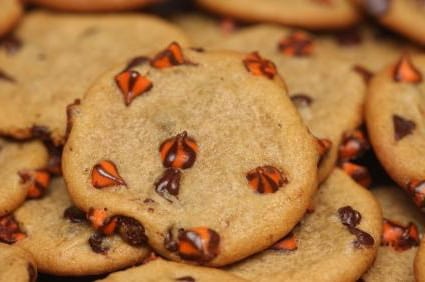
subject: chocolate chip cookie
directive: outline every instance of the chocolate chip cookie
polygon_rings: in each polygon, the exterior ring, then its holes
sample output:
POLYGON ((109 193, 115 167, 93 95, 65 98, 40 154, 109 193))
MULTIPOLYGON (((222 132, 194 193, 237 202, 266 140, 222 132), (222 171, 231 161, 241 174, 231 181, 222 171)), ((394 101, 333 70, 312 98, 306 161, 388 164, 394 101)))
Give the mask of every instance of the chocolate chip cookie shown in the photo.
POLYGON ((23 12, 22 10, 22 6, 19 0, 2 0, 0 3, 0 37, 4 36, 6 34, 17 24, 21 17, 23 12))
POLYGON ((252 281, 356 281, 368 267, 372 264, 379 245, 382 226, 382 217, 379 205, 370 192, 358 185, 347 175, 339 169, 335 169, 328 179, 321 185, 313 203, 310 211, 289 236, 284 237, 267 250, 232 266, 227 270, 236 275, 252 281))
POLYGON ((414 269, 416 281, 421 282, 425 281, 425 239, 422 239, 422 241, 418 250, 417 254, 415 258, 414 265, 414 269))
POLYGON ((0 177, 2 180, 0 187, 0 216, 10 213, 22 204, 27 197, 32 198, 37 198, 42 195, 47 187, 50 180, 50 175, 44 169, 48 162, 48 155, 47 151, 41 142, 36 141, 25 143, 16 143, 0 139, 0 177))
POLYGON ((151 3, 158 2, 155 0, 92 0, 88 1, 84 0, 74 0, 70 1, 66 0, 29 0, 29 2, 42 6, 49 8, 63 11, 84 12, 110 12, 126 10, 134 9, 146 6, 151 3))
POLYGON ((18 247, 12 246, 6 244, 0 243, 0 281, 3 282, 15 281, 18 282, 35 282, 37 278, 37 268, 33 258, 32 258, 31 254, 18 247))
MULTIPOLYGON (((110 223, 115 225, 117 232, 108 234, 97 232, 90 226, 90 222, 87 215, 72 204, 67 193, 64 181, 60 178, 56 178, 52 182, 49 192, 42 200, 27 202, 14 213, 14 220, 18 226, 23 236, 14 244, 32 253, 40 271, 46 273, 61 275, 76 276, 105 273, 131 266, 141 262, 147 256, 149 251, 145 244, 128 244, 122 240, 131 237, 135 240, 138 232, 128 232, 135 229, 124 223, 126 219, 120 218, 115 219, 110 223)), ((102 215, 96 215, 97 219, 102 215)))
POLYGON ((0 102, 2 109, 0 116, 0 133, 22 139, 37 136, 52 138, 55 144, 63 144, 66 133, 66 107, 77 99, 82 97, 87 88, 105 69, 127 58, 142 59, 143 54, 166 44, 171 40, 179 40, 182 44, 186 42, 185 36, 178 30, 161 20, 150 16, 130 14, 122 15, 88 15, 54 14, 43 12, 33 12, 26 17, 13 36, 21 43, 11 52, 0 48, 0 102))
POLYGON ((404 54, 398 61, 375 76, 370 85, 366 107, 366 120, 370 139, 377 156, 387 172, 396 182, 408 192, 419 207, 424 207, 425 191, 425 122, 424 118, 425 108, 425 84, 423 75, 425 74, 425 56, 414 57, 404 54))
POLYGON ((241 54, 233 52, 209 52, 182 48, 174 41, 165 49, 136 64, 124 64, 105 73, 87 93, 80 106, 75 109, 71 119, 72 129, 63 154, 63 171, 73 201, 84 210, 107 208, 108 215, 126 215, 134 218, 144 226, 149 244, 162 255, 175 260, 218 266, 230 263, 262 250, 290 231, 303 215, 316 188, 318 152, 316 142, 308 132, 290 99, 273 63, 257 54, 241 54))

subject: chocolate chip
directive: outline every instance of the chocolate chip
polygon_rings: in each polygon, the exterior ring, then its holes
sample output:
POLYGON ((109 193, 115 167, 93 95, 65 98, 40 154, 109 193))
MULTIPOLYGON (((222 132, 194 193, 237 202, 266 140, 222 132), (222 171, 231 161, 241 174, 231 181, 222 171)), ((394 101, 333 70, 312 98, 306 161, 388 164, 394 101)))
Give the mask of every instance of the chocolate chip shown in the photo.
POLYGON ((22 45, 22 41, 14 35, 12 34, 11 34, 4 37, 0 40, 0 48, 4 48, 6 50, 7 54, 12 55, 16 53, 21 49, 22 45))
POLYGON ((68 219, 73 223, 83 223, 87 221, 86 214, 75 206, 70 206, 65 210, 63 215, 64 217, 64 218, 68 219))
POLYGON ((136 220, 132 218, 128 217, 120 216, 118 218, 118 227, 117 229, 118 233, 125 242, 133 246, 141 246, 145 244, 148 240, 147 236, 145 234, 145 230, 143 226, 136 220))
POLYGON ((290 97, 291 100, 297 108, 302 108, 309 107, 313 102, 313 98, 305 94, 301 93, 299 94, 295 94, 290 97))
POLYGON ((210 261, 216 257, 219 253, 220 235, 210 228, 200 227, 196 228, 185 230, 179 230, 178 239, 178 253, 181 258, 186 260, 190 260, 200 262, 205 262, 210 261))
POLYGON ((4 80, 8 82, 15 83, 16 81, 13 77, 9 75, 5 72, 0 69, 0 80, 4 80))
POLYGON ((389 9, 390 5, 390 0, 364 0, 366 9, 370 14, 378 16, 381 16, 387 13, 389 9))
POLYGON ((161 177, 155 184, 155 191, 161 196, 167 200, 171 202, 170 198, 169 200, 170 195, 175 196, 177 196, 179 192, 181 175, 181 171, 179 169, 169 168, 165 170, 165 171, 161 177))
POLYGON ((353 227, 348 227, 349 232, 354 235, 356 236, 356 240, 353 243, 356 248, 371 247, 373 246, 375 242, 373 237, 369 234, 357 228, 353 227))
POLYGON ((398 141, 405 137, 406 136, 412 134, 413 130, 417 127, 416 126, 415 122, 404 118, 398 115, 393 115, 394 133, 395 140, 398 141))
POLYGON ((164 240, 164 245, 165 249, 166 249, 171 252, 176 252, 178 249, 178 244, 173 238, 172 230, 170 228, 165 235, 164 240))
POLYGON ((193 277, 189 276, 183 276, 185 277, 176 278, 175 281, 184 282, 194 282, 196 281, 193 277))
POLYGON ((0 217, 0 242, 3 242, 8 244, 12 244, 21 239, 25 238, 26 234, 21 231, 19 224, 16 220, 13 215, 6 215, 2 217, 0 217))
POLYGON ((90 237, 88 241, 90 246, 92 250, 96 253, 106 254, 109 249, 109 247, 105 246, 104 240, 107 237, 99 232, 94 232, 90 237))
POLYGON ((144 64, 148 62, 149 62, 150 59, 148 57, 144 56, 139 56, 130 60, 127 65, 124 71, 127 71, 136 67, 144 64))
POLYGON ((37 279, 37 273, 36 269, 34 265, 30 263, 28 263, 27 265, 27 269, 29 280, 27 281, 31 282, 35 282, 37 279))
POLYGON ((360 213, 356 210, 355 210, 350 206, 344 206, 346 207, 339 208, 338 211, 340 219, 342 223, 343 224, 349 227, 354 227, 358 225, 360 223, 361 219, 362 218, 360 213))
POLYGON ((361 75, 363 79, 366 84, 369 83, 369 82, 373 76, 373 73, 369 70, 364 67, 359 65, 355 65, 353 68, 354 71, 361 75))
POLYGON ((337 41, 339 45, 344 46, 353 46, 361 44, 363 40, 361 33, 360 33, 358 28, 353 28, 351 29, 342 31, 337 33, 336 36, 337 41))

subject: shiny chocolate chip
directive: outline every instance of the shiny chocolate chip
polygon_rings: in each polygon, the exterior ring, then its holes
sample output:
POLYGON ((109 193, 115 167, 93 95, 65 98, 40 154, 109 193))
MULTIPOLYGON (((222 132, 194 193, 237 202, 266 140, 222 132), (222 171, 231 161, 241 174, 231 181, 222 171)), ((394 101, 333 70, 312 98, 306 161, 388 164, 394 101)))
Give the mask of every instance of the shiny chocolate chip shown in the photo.
POLYGON ((339 209, 338 210, 339 216, 342 223, 343 224, 349 227, 353 227, 357 226, 360 222, 362 217, 361 218, 361 214, 358 211, 354 209, 350 206, 346 206, 339 209))
POLYGON ((177 196, 179 192, 181 175, 181 171, 179 169, 169 168, 164 171, 164 172, 160 179, 155 183, 155 191, 161 196, 170 201, 169 197, 171 196, 169 195, 176 196, 177 196))
POLYGON ((305 94, 301 93, 297 94, 295 94, 290 97, 290 98, 294 105, 298 108, 302 108, 309 107, 313 102, 313 98, 305 94))
POLYGON ((120 216, 118 219, 118 230, 117 228, 118 233, 125 242, 133 246, 141 246, 145 244, 148 240, 147 236, 145 234, 145 230, 143 226, 136 220, 132 218, 128 217, 120 216))
POLYGON ((109 249, 109 247, 105 245, 104 239, 107 237, 99 232, 94 232, 90 237, 88 241, 91 248, 95 253, 106 254, 109 249))
POLYGON ((73 223, 82 223, 87 221, 85 213, 76 207, 74 206, 70 206, 64 211, 64 215, 63 213, 64 218, 68 219, 73 223))
POLYGON ((348 227, 349 232, 354 235, 356 236, 356 240, 352 242, 356 248, 371 247, 373 246, 375 242, 373 237, 369 234, 366 232, 359 229, 355 227, 348 227))
POLYGON ((171 252, 176 252, 178 249, 178 243, 173 238, 172 230, 170 228, 165 235, 164 240, 164 245, 165 249, 166 249, 171 252))

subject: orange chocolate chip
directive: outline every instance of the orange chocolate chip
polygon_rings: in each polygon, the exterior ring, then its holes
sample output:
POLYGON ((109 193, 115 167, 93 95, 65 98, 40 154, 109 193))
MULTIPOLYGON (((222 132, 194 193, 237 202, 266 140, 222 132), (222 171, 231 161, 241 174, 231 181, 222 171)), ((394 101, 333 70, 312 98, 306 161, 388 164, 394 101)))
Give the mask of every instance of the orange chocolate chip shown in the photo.
POLYGON ((173 137, 166 140, 161 144, 159 148, 160 156, 162 160, 164 167, 169 168, 182 169, 186 169, 191 168, 196 160, 198 150, 198 146, 195 140, 187 135, 187 131, 185 131, 173 137))
POLYGON ((176 42, 172 42, 167 48, 159 53, 150 61, 150 65, 155 68, 160 69, 162 69, 185 64, 193 64, 186 60, 185 60, 181 46, 176 42))
POLYGON ((117 168, 113 162, 108 160, 103 160, 96 164, 93 168, 91 174, 91 179, 92 185, 96 188, 102 188, 121 185, 126 186, 126 183, 119 174, 117 168))
POLYGON ((338 152, 338 161, 343 162, 347 161, 354 160, 362 156, 369 148, 369 144, 362 130, 357 129, 350 132, 344 133, 342 142, 339 147, 338 152))
POLYGON ((345 162, 341 164, 341 168, 354 180, 359 184, 365 187, 369 187, 371 183, 371 179, 370 174, 367 168, 350 162, 345 162))
POLYGON ((123 94, 125 105, 129 106, 134 99, 139 96, 142 95, 152 89, 153 85, 151 81, 147 77, 143 76, 138 72, 133 70, 128 70, 121 73, 115 76, 115 81, 121 92, 123 94))
POLYGON ((18 173, 21 178, 21 183, 26 186, 28 190, 27 195, 28 198, 39 198, 43 196, 47 189, 50 183, 51 177, 49 171, 42 169, 37 170, 27 171, 21 171, 18 173))
POLYGON ((297 250, 298 246, 297 241, 295 235, 291 232, 281 240, 274 244, 271 248, 273 250, 294 251, 297 250))
POLYGON ((285 38, 279 41, 278 47, 279 51, 285 55, 293 57, 297 56, 299 57, 304 56, 308 56, 312 54, 314 50, 314 41, 312 37, 307 33, 300 31, 295 31, 285 38))
POLYGON ((421 208, 424 206, 425 200, 425 181, 413 180, 408 183, 407 188, 408 191, 412 197, 416 205, 421 208))
POLYGON ((318 165, 320 165, 323 161, 325 157, 328 153, 330 150, 332 146, 332 141, 328 140, 330 139, 322 138, 323 139, 316 138, 318 147, 319 157, 318 165))
POLYGON ((396 65, 393 72, 393 77, 394 81, 399 82, 412 83, 414 84, 422 82, 422 75, 420 71, 414 66, 411 60, 409 55, 406 53, 402 55, 402 56, 396 65))
POLYGON ((91 208, 90 209, 87 216, 88 220, 90 221, 93 228, 101 232, 106 235, 110 235, 114 233, 116 229, 117 225, 117 219, 118 218, 114 217, 109 218, 107 215, 107 210, 105 209, 91 208))
POLYGON ((266 59, 264 59, 260 56, 258 52, 255 52, 248 54, 246 58, 243 61, 245 68, 251 73, 256 76, 265 76, 270 79, 273 79, 277 73, 277 69, 274 63, 266 59))
POLYGON ((281 187, 288 182, 287 178, 275 167, 266 165, 264 166, 258 167, 252 170, 247 173, 246 178, 248 181, 250 187, 255 191, 262 194, 265 193, 273 193, 277 191, 281 187))
POLYGON ((417 226, 411 222, 405 227, 387 219, 384 219, 383 225, 383 229, 382 240, 381 245, 385 246, 389 246, 393 247, 396 251, 402 251, 407 250, 414 246, 419 246, 419 234, 417 226))
POLYGON ((0 217, 0 242, 3 242, 8 244, 12 244, 16 242, 25 238, 26 234, 20 230, 19 224, 18 223, 15 219, 13 215, 6 215, 2 217, 0 217))
POLYGON ((219 253, 219 249, 220 237, 215 231, 205 227, 191 228, 193 229, 181 230, 179 231, 178 240, 178 253, 180 257, 184 259, 202 262, 206 262, 211 260, 216 257, 219 253))

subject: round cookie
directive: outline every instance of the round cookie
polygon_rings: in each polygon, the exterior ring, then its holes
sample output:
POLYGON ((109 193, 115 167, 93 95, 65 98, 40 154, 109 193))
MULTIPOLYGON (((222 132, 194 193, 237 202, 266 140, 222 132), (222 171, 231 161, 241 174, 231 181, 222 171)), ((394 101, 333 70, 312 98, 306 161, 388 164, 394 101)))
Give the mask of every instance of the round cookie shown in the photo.
POLYGON ((0 261, 2 262, 0 265, 0 282, 8 282, 12 281, 17 282, 35 282, 37 278, 37 268, 33 258, 32 258, 31 254, 27 252, 20 248, 6 244, 0 243, 0 261))
POLYGON ((379 0, 358 0, 366 9, 370 13, 376 17, 381 24, 425 46, 425 35, 423 31, 425 28, 425 2, 421 0, 407 0, 401 1, 379 0))
POLYGON ((326 181, 321 185, 313 203, 313 211, 307 215, 294 230, 291 235, 286 237, 267 250, 229 267, 227 270, 236 275, 251 281, 356 281, 372 263, 378 249, 382 227, 382 217, 379 205, 369 191, 358 185, 340 169, 335 169, 326 181))
POLYGON ((208 9, 223 15, 234 17, 245 21, 266 22, 271 22, 311 29, 337 29, 353 25, 361 19, 359 13, 349 0, 300 0, 296 1, 288 0, 235 0, 231 1, 225 0, 198 0, 198 3, 208 9))
POLYGON ((0 139, 0 177, 2 180, 2 185, 0 185, 0 194, 2 195, 0 198, 0 217, 11 212, 21 205, 25 200, 29 192, 33 185, 37 180, 37 174, 42 174, 41 177, 45 176, 42 170, 48 163, 48 153, 47 151, 41 142, 35 141, 27 143, 16 143, 0 139))
POLYGON ((425 239, 422 239, 422 241, 419 248, 415 258, 414 265, 414 269, 415 277, 417 282, 424 282, 425 280, 425 239))
POLYGON ((52 9, 64 11, 81 12, 113 12, 118 11, 129 10, 138 8, 146 6, 153 3, 158 2, 155 0, 92 0, 88 1, 84 0, 71 0, 73 1, 65 0, 29 0, 29 2, 52 9))
POLYGON ((20 0, 2 0, 0 3, 0 37, 1 37, 8 33, 17 23, 21 17, 23 12, 22 6, 20 2, 20 0))
POLYGON ((142 59, 143 54, 165 45, 174 40, 179 40, 183 44, 187 43, 185 37, 178 29, 157 18, 145 15, 128 14, 122 15, 86 15, 52 14, 44 12, 33 12, 28 15, 17 30, 15 36, 20 43, 13 52, 0 49, 0 104, 3 105, 0 115, 0 133, 22 139, 39 135, 52 138, 55 144, 63 144, 66 136, 66 107, 77 99, 82 97, 87 88, 94 82, 95 78, 111 66, 126 59, 142 59))
POLYGON ((390 277, 392 281, 414 281, 413 263, 415 255, 418 249, 416 247, 419 243, 418 231, 422 234, 425 224, 425 220, 422 213, 412 205, 410 200, 403 191, 395 187, 380 187, 372 189, 373 193, 382 207, 384 218, 384 232, 381 239, 381 245, 378 250, 378 254, 373 265, 362 277, 363 281, 372 282, 385 281, 390 277))
POLYGON ((212 268, 195 266, 173 262, 162 260, 164 259, 157 259, 141 266, 135 267, 122 271, 111 274, 104 279, 97 281, 110 282, 118 281, 139 282, 145 282, 152 281, 163 282, 186 281, 195 281, 212 282, 216 281, 237 282, 247 281, 224 271, 212 268))
POLYGON ((274 62, 285 80, 292 100, 297 107, 304 121, 314 136, 324 140, 328 140, 329 152, 324 155, 319 165, 319 181, 324 181, 334 167, 338 154, 338 147, 341 142, 344 133, 353 130, 359 126, 362 120, 363 104, 366 92, 365 84, 360 75, 346 62, 326 57, 320 57, 320 46, 316 51, 316 42, 312 36, 303 32, 291 32, 287 29, 276 26, 266 25, 260 25, 234 33, 230 38, 212 47, 219 48, 246 51, 257 51, 274 62), (345 85, 339 88, 338 85, 345 85))
POLYGON ((65 184, 62 178, 55 178, 52 182, 49 192, 42 200, 28 202, 14 212, 14 217, 20 228, 27 235, 23 239, 16 241, 16 245, 32 253, 40 271, 46 273, 73 276, 88 275, 105 273, 117 270, 140 263, 148 254, 149 250, 145 245, 133 246, 126 243, 117 235, 105 237, 95 233, 86 219, 86 215, 74 207, 68 195, 65 184))
POLYGON ((63 171, 72 198, 83 210, 108 208, 108 215, 124 215, 136 218, 145 228, 149 244, 162 255, 175 260, 183 260, 216 266, 230 263, 262 250, 290 231, 303 215, 316 188, 317 162, 318 158, 315 140, 311 137, 285 92, 285 88, 272 63, 256 54, 241 54, 233 52, 201 52, 188 49, 182 50, 177 43, 172 43, 164 50, 151 57, 150 61, 130 69, 123 65, 105 73, 87 93, 80 107, 75 110, 72 130, 63 154, 63 171))
POLYGON ((423 117, 425 110, 425 85, 423 76, 425 72, 425 56, 419 56, 412 58, 405 53, 398 62, 377 74, 370 83, 369 91, 366 106, 366 121, 371 143, 378 158, 387 172, 399 185, 409 192, 417 205, 423 208, 425 196, 425 121, 423 117))

